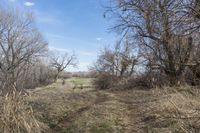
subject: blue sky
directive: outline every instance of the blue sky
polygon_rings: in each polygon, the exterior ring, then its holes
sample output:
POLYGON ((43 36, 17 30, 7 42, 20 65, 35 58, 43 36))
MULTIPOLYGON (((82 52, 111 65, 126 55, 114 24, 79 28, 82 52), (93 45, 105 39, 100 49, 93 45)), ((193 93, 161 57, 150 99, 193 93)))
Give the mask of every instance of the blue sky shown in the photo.
POLYGON ((49 43, 49 49, 54 50, 61 52, 75 52, 78 58, 78 68, 69 68, 68 71, 86 71, 88 67, 95 61, 100 50, 106 45, 112 45, 116 40, 116 35, 108 30, 112 24, 111 20, 106 19, 102 16, 105 10, 103 6, 107 5, 109 0, 0 0, 0 4, 4 5, 8 7, 14 7, 21 8, 24 10, 28 10, 34 13, 37 25, 39 29, 49 43))

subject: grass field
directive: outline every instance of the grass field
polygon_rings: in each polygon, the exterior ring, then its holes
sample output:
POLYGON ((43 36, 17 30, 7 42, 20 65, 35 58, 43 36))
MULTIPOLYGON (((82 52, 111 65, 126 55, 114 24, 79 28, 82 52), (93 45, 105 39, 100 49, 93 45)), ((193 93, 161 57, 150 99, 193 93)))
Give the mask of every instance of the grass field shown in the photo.
POLYGON ((91 79, 72 78, 67 80, 66 84, 62 85, 60 81, 51 85, 38 89, 30 93, 32 95, 29 99, 30 104, 33 106, 34 111, 37 115, 37 118, 41 121, 48 127, 46 132, 53 133, 132 133, 137 132, 158 133, 162 132, 166 133, 173 132, 179 132, 183 133, 191 131, 198 132, 200 128, 199 114, 200 100, 200 94, 198 90, 185 87, 175 88, 169 88, 162 90, 158 89, 146 90, 137 90, 137 89, 125 91, 104 91, 96 90, 92 88, 74 89, 71 84, 81 84, 91 86, 91 79))
POLYGON ((92 86, 92 82, 93 78, 81 78, 77 77, 73 77, 66 80, 67 84, 68 83, 74 84, 72 85, 83 86, 92 86))

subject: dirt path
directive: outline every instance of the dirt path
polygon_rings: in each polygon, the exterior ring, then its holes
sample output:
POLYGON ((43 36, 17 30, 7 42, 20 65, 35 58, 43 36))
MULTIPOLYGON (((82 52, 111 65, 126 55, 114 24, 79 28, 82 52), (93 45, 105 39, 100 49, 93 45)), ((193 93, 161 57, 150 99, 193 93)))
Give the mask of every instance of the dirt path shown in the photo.
POLYGON ((190 131, 199 132, 199 125, 196 121, 200 119, 179 119, 181 114, 182 114, 181 118, 186 118, 186 116, 191 115, 191 118, 196 118, 196 114, 199 116, 198 112, 196 113, 197 109, 199 110, 199 90, 194 89, 191 94, 191 88, 186 89, 178 88, 178 92, 174 89, 156 90, 158 89, 148 90, 137 90, 137 89, 122 91, 100 91, 90 88, 78 89, 74 89, 69 85, 53 84, 43 88, 37 89, 31 93, 30 103, 32 106, 34 111, 41 122, 43 122, 46 127, 48 127, 46 132, 53 133, 146 133, 153 132, 158 133, 163 132, 167 133, 180 131, 181 132, 190 131), (177 114, 177 107, 179 107, 179 111, 177 114), (195 111, 194 114, 189 113, 195 111))
MULTIPOLYGON (((55 133, 59 132, 64 133, 100 133, 135 133, 145 132, 144 114, 144 110, 146 103, 150 102, 151 94, 149 91, 140 90, 124 91, 98 91, 93 89, 81 90, 80 89, 74 90, 66 86, 62 86, 58 88, 54 87, 50 87, 51 89, 46 88, 34 93, 35 97, 35 101, 40 102, 42 101, 43 107, 44 112, 40 112, 45 116, 43 120, 49 122, 51 132, 55 133)), ((37 109, 41 111, 41 107, 37 109)), ((36 103, 40 106, 41 104, 36 103)))
POLYGON ((93 102, 86 106, 80 108, 74 112, 73 112, 67 117, 59 122, 59 126, 67 128, 70 127, 73 122, 80 118, 81 119, 88 119, 83 115, 86 113, 90 113, 93 108, 96 112, 95 108, 98 108, 98 106, 102 106, 100 107, 103 108, 96 111, 103 112, 99 114, 101 115, 92 116, 95 117, 100 117, 100 122, 102 118, 103 120, 104 118, 103 114, 104 116, 107 113, 108 116, 116 115, 114 119, 120 122, 117 124, 115 123, 110 127, 115 126, 120 126, 120 128, 116 129, 115 132, 124 132, 129 133, 138 132, 145 132, 144 128, 145 130, 144 115, 143 117, 145 103, 149 102, 149 100, 144 98, 150 97, 149 96, 149 91, 135 90, 136 91, 122 92, 108 92, 104 91, 92 92, 89 93, 95 93, 96 97, 96 98, 93 102), (114 111, 110 109, 114 108, 119 105, 119 107, 117 107, 115 111, 114 111), (120 111, 120 107, 123 108, 121 113, 120 111), (105 105, 105 111, 102 111, 104 107, 105 105), (106 105, 110 106, 108 109, 106 106, 106 105), (107 108, 107 112, 106 109, 106 107, 107 108))

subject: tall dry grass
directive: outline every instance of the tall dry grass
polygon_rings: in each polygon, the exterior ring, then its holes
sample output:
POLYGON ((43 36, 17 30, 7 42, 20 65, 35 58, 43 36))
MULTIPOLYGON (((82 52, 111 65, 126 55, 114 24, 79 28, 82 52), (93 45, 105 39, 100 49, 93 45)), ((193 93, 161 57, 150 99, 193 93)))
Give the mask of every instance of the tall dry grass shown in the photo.
POLYGON ((16 89, 13 89, 13 91, 1 97, 0 98, 0 132, 3 133, 38 133, 42 132, 42 126, 39 121, 37 121, 34 115, 34 113, 31 106, 26 102, 25 97, 21 92, 16 91, 16 89))
POLYGON ((146 119, 145 119, 148 126, 148 130, 152 131, 153 132, 172 132, 195 133, 199 133, 200 131, 200 90, 198 89, 193 88, 189 86, 179 86, 181 87, 173 88, 167 88, 163 90, 155 90, 156 96, 155 100, 154 100, 148 104, 147 112, 146 115, 146 119))

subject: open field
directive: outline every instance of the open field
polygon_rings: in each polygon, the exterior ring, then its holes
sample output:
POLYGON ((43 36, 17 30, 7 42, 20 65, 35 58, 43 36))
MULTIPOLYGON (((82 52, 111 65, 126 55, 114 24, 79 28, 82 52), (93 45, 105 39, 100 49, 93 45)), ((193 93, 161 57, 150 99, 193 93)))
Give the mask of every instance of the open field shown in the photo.
POLYGON ((66 80, 67 83, 73 85, 71 86, 75 86, 79 88, 81 87, 86 88, 91 88, 92 86, 92 84, 93 78, 85 78, 73 77, 66 80))
POLYGON ((81 132, 90 133, 122 133, 145 132, 153 132, 157 133, 162 132, 187 132, 191 131, 198 132, 200 128, 199 119, 200 108, 199 104, 200 99, 198 90, 185 87, 186 88, 178 88, 174 90, 168 88, 165 90, 156 89, 150 90, 137 90, 137 89, 125 91, 99 91, 92 88, 73 89, 70 81, 74 80, 78 82, 83 82, 87 84, 90 79, 77 80, 73 78, 74 79, 68 79, 66 84, 62 86, 61 82, 56 83, 31 92, 31 96, 29 99, 30 104, 32 105, 35 113, 36 113, 39 120, 46 124, 48 132, 57 133, 57 132, 66 133, 83 133, 81 132))

